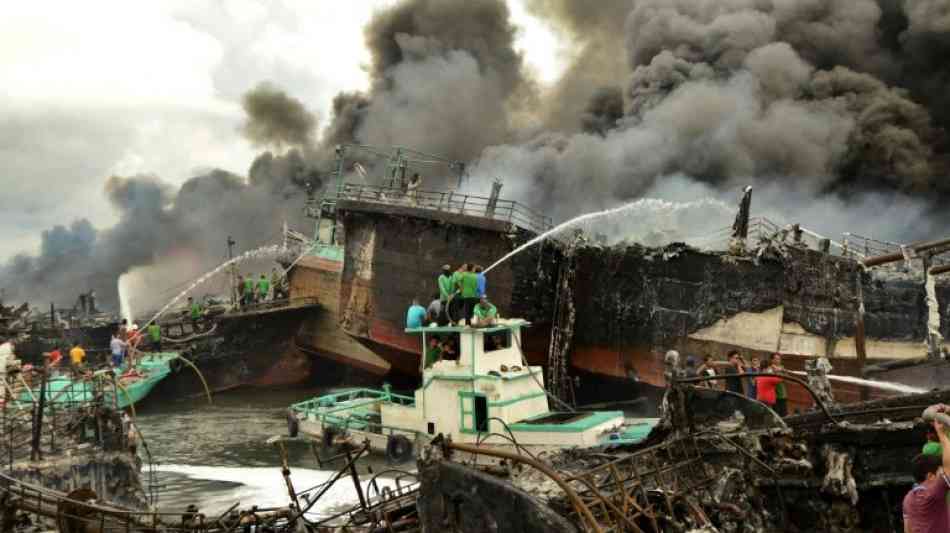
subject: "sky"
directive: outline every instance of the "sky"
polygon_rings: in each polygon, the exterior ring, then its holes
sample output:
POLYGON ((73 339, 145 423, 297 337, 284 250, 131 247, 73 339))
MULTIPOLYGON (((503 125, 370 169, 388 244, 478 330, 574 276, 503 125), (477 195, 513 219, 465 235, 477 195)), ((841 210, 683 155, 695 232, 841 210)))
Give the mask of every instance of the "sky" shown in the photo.
MULTIPOLYGON (((362 67, 369 61, 361 30, 374 11, 394 0, 353 0, 345 3, 327 0, 199 0, 54 2, 39 0, 5 4, 0 22, 0 208, 0 262, 18 252, 35 252, 42 230, 85 217, 100 229, 115 224, 116 214, 103 198, 103 184, 109 175, 155 174, 174 185, 214 166, 244 175, 257 152, 239 132, 243 119, 240 95, 263 81, 272 82, 302 101, 326 123, 332 97, 341 90, 366 89, 368 79, 362 67)), ((521 29, 517 44, 540 81, 553 82, 564 67, 566 50, 552 30, 527 14, 520 0, 509 0, 513 19, 521 29)))

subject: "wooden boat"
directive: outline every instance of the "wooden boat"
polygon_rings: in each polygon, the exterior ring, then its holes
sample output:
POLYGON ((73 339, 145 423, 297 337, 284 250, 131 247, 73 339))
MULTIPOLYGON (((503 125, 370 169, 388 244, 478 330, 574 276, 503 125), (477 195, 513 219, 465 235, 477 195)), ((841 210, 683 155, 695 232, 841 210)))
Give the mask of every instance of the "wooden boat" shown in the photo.
POLYGON ((646 437, 655 422, 645 420, 635 425, 627 425, 622 411, 567 412, 550 410, 541 367, 526 365, 521 349, 521 335, 528 322, 515 319, 499 321, 497 325, 485 328, 455 327, 427 327, 407 329, 407 333, 421 336, 424 347, 431 336, 457 341, 460 349, 458 360, 440 360, 422 370, 423 383, 412 396, 395 394, 387 386, 381 390, 353 389, 317 397, 291 406, 291 433, 297 428, 305 434, 329 444, 340 436, 356 442, 368 441, 372 450, 385 453, 392 463, 408 461, 424 444, 440 433, 454 441, 492 447, 525 450, 534 453, 545 450, 572 447, 586 448, 638 442, 646 437))
MULTIPOLYGON (((104 369, 80 376, 65 374, 54 375, 46 381, 43 402, 51 408, 65 408, 90 404, 95 400, 97 394, 103 394, 106 405, 115 405, 119 410, 134 405, 146 398, 158 383, 181 368, 178 352, 156 352, 143 354, 132 368, 104 369)), ((33 382, 29 388, 23 386, 17 396, 19 403, 29 403, 38 402, 41 396, 40 385, 33 382)))

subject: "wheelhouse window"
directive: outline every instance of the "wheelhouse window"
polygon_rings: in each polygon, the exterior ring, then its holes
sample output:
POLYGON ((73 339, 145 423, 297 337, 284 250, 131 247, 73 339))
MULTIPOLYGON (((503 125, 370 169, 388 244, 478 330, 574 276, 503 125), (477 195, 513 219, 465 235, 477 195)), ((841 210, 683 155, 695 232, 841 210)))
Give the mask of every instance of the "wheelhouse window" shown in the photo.
POLYGON ((511 347, 512 339, 510 330, 496 331, 498 332, 486 333, 483 335, 484 341, 484 353, 486 353, 506 349, 511 347))

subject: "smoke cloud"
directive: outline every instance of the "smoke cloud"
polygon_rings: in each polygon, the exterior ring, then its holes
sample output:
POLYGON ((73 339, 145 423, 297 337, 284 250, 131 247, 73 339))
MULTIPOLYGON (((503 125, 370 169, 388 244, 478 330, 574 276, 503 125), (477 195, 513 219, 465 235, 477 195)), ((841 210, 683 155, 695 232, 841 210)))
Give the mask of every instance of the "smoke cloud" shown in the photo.
MULTIPOLYGON (((368 90, 337 94, 328 123, 317 136, 317 120, 304 103, 265 83, 244 95, 245 135, 258 146, 274 149, 256 158, 245 178, 219 170, 202 174, 175 190, 153 177, 110 178, 104 191, 122 215, 117 227, 98 231, 84 221, 46 231, 39 255, 14 257, 1 272, 0 283, 22 295, 56 296, 60 290, 89 286, 111 301, 118 273, 170 257, 192 257, 196 271, 222 259, 228 234, 249 247, 266 240, 284 220, 299 221, 303 186, 320 186, 333 167, 335 144, 400 145, 469 163, 471 189, 485 194, 493 178, 504 179, 503 195, 526 202, 560 219, 653 194, 683 201, 701 195, 730 203, 741 186, 754 184, 760 209, 785 222, 803 221, 829 233, 877 228, 886 239, 912 238, 940 229, 944 218, 933 207, 950 193, 947 128, 950 124, 950 14, 944 0, 608 0, 587 3, 564 0, 527 0, 528 10, 555 30, 571 45, 571 60, 561 79, 549 88, 532 79, 515 47, 517 29, 503 0, 404 0, 375 14, 363 32, 370 55, 368 90)), ((426 189, 454 184, 446 176, 427 175, 426 189)), ((685 217, 683 224, 708 225, 707 219, 685 217)))
POLYGON ((247 138, 259 146, 309 146, 312 142, 312 137, 317 124, 317 119, 300 101, 289 96, 283 91, 270 84, 262 83, 244 95, 242 101, 247 118, 244 128, 244 132, 247 138))
POLYGON ((535 13, 549 12, 556 23, 572 28, 612 30, 618 18, 625 21, 621 31, 627 73, 621 119, 594 110, 618 108, 602 89, 587 85, 592 100, 576 120, 584 132, 570 133, 566 128, 545 131, 526 143, 493 145, 483 152, 473 172, 483 184, 490 177, 510 177, 508 191, 561 217, 610 206, 648 193, 674 174, 723 190, 751 183, 803 191, 812 199, 831 194, 845 198, 866 192, 899 193, 923 202, 948 193, 946 143, 940 115, 931 114, 933 98, 925 88, 935 84, 947 92, 941 76, 945 67, 932 60, 931 78, 924 83, 914 75, 902 86, 902 76, 924 73, 920 65, 930 57, 912 49, 922 38, 934 42, 950 36, 934 2, 903 2, 905 25, 894 14, 895 6, 873 0, 812 0, 791 2, 658 0, 583 5, 575 9, 559 2, 537 0, 535 13))

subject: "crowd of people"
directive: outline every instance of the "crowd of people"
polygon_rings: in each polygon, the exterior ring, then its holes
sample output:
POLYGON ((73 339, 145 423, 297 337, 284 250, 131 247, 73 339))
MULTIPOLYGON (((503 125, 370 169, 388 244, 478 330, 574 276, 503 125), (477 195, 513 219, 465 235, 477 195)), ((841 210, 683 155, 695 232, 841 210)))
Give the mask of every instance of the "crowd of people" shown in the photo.
MULTIPOLYGON (((497 307, 491 303, 486 293, 487 282, 483 267, 472 263, 464 263, 453 271, 450 265, 444 264, 437 279, 438 292, 433 294, 428 305, 424 307, 418 298, 414 298, 407 312, 406 321, 406 329, 412 329, 427 327, 456 325, 470 327, 488 327, 496 324, 499 318, 497 307)), ((458 335, 434 335, 429 336, 423 361, 426 368, 436 361, 445 359, 452 360, 458 357, 458 335)))
POLYGON ((454 271, 449 264, 443 265, 442 270, 437 280, 438 293, 433 294, 428 306, 424 307, 418 298, 414 298, 407 312, 406 327, 411 329, 434 325, 438 326, 459 325, 478 327, 486 327, 496 324, 499 317, 497 307, 491 303, 486 293, 487 281, 482 266, 468 263, 464 263, 454 271))
POLYGON ((275 267, 268 278, 263 272, 257 278, 252 274, 238 274, 235 291, 238 296, 238 302, 241 307, 256 303, 284 299, 289 295, 286 276, 275 267))
MULTIPOLYGON (((783 378, 772 374, 780 375, 787 373, 782 363, 781 353, 774 353, 766 360, 760 361, 758 357, 752 356, 750 364, 736 349, 727 354, 727 361, 717 361, 707 354, 700 365, 695 356, 686 357, 684 373, 686 378, 713 377, 719 375, 725 376, 724 383, 725 390, 752 398, 766 404, 782 417, 788 415, 788 403, 787 388, 783 378), (769 375, 741 377, 742 374, 769 374, 769 375)), ((706 387, 719 387, 718 380, 711 380, 699 384, 706 387)))

